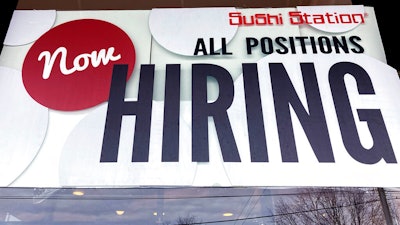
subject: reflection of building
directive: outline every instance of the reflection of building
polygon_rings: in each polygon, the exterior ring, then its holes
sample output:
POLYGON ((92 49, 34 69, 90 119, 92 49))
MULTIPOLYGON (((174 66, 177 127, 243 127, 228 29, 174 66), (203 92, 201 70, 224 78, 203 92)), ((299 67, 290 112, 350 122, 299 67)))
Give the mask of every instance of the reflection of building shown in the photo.
MULTIPOLYGON (((143 224, 180 224, 184 222, 191 224, 265 224, 280 224, 290 218, 302 220, 302 216, 313 218, 309 221, 329 221, 333 215, 346 224, 351 220, 351 215, 358 215, 361 221, 369 221, 361 224, 385 224, 377 192, 370 188, 325 188, 286 188, 214 187, 202 187, 152 188, 145 187, 141 188, 93 188, 79 189, 79 195, 74 195, 74 188, 55 189, 51 195, 45 197, 40 203, 31 200, 39 197, 34 195, 32 188, 0 188, 1 199, 0 207, 5 214, 1 215, 5 221, 14 221, 18 220, 30 224, 46 223, 57 224, 101 224, 105 223, 122 224, 128 223, 143 224), (287 203, 286 214, 281 207, 282 203, 287 203)), ((394 201, 393 197, 398 193, 389 189, 389 198, 391 205, 394 201)))
POLYGON ((17 221, 21 221, 21 220, 14 216, 9 213, 7 213, 5 217, 5 221, 4 219, 5 222, 17 221))
MULTIPOLYGON (((125 222, 147 224, 152 221, 158 224, 174 224, 178 221, 207 222, 215 221, 224 224, 230 224, 234 222, 242 224, 260 224, 273 221, 273 217, 271 201, 275 192, 260 188, 194 188, 184 187, 182 188, 148 188, 108 189, 84 189, 84 195, 76 196, 72 193, 74 189, 65 189, 57 190, 38 203, 32 202, 33 190, 29 188, 19 189, 18 194, 15 190, 1 189, 1 195, 11 197, 1 201, 0 207, 11 212, 23 221, 35 223, 40 222, 49 222, 56 224, 63 222, 70 224, 85 223, 112 222, 117 224, 125 222), (118 216, 117 210, 125 212, 118 216), (227 219, 226 223, 221 222, 227 219)), ((16 217, 11 217, 7 214, 8 219, 16 217)))

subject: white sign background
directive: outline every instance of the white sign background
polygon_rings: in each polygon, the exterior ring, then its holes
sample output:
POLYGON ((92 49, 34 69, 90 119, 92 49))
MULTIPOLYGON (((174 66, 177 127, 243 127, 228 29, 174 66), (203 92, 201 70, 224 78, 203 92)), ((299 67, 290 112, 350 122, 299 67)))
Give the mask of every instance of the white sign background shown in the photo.
MULTIPOLYGON (((174 52, 173 47, 158 41, 155 28, 148 24, 129 24, 133 17, 138 21, 149 20, 152 11, 94 11, 77 12, 57 11, 54 26, 73 19, 90 18, 106 20, 123 28, 133 39, 137 50, 137 65, 132 78, 127 85, 126 99, 136 99, 140 64, 155 64, 156 68, 150 143, 150 155, 149 162, 139 163, 131 163, 130 158, 135 118, 127 116, 123 119, 120 154, 117 163, 99 164, 99 158, 107 108, 107 103, 80 112, 66 112, 49 110, 49 118, 34 127, 20 128, 21 131, 30 132, 34 129, 45 130, 47 136, 36 136, 34 147, 40 148, 37 153, 32 151, 31 161, 24 164, 28 167, 22 171, 15 166, 19 164, 19 158, 9 163, 11 171, 19 171, 2 186, 57 187, 68 186, 113 187, 157 185, 168 186, 172 185, 195 186, 382 186, 391 187, 400 185, 400 181, 390 176, 400 171, 399 163, 389 164, 382 161, 372 165, 360 164, 349 155, 343 145, 328 81, 328 71, 334 63, 345 61, 356 63, 365 69, 371 78, 376 94, 372 96, 364 96, 357 94, 354 80, 345 78, 353 110, 360 108, 369 108, 380 109, 397 159, 399 158, 400 143, 397 137, 400 131, 399 108, 398 104, 400 85, 397 72, 385 63, 385 59, 373 8, 365 7, 368 16, 365 23, 340 34, 347 36, 355 35, 361 37, 365 53, 332 55, 327 54, 265 55, 258 51, 251 55, 246 55, 244 41, 247 36, 255 38, 285 36, 329 36, 334 34, 305 26, 294 26, 289 24, 286 17, 282 26, 226 27, 216 31, 215 37, 222 37, 228 34, 228 49, 234 53, 230 56, 184 56, 188 53, 174 52), (268 65, 271 61, 283 63, 303 104, 307 106, 299 66, 299 62, 310 62, 314 63, 335 159, 335 163, 319 163, 315 157, 302 128, 293 112, 292 118, 299 158, 299 163, 282 163, 276 124, 275 113, 271 88, 268 65), (234 101, 228 112, 242 162, 238 163, 223 162, 217 138, 212 120, 209 121, 210 161, 199 163, 191 161, 191 103, 190 99, 191 87, 191 66, 195 63, 210 63, 224 67, 230 72, 235 82, 235 94, 234 101), (241 63, 258 63, 262 103, 268 149, 269 162, 257 163, 250 162, 245 113, 241 63), (180 120, 180 162, 161 162, 161 135, 165 74, 165 65, 171 63, 181 63, 181 82, 182 86, 180 120), (47 130, 41 128, 48 122, 47 130)), ((0 59, 0 66, 21 71, 23 59, 31 44, 24 40, 15 40, 4 46, 0 59)), ((187 31, 189 36, 201 36, 203 30, 210 25, 208 20, 203 24, 199 20, 197 28, 192 26, 193 20, 186 18, 180 26, 194 28, 187 31)), ((296 8, 284 8, 280 9, 239 9, 243 14, 250 15, 259 12, 275 14, 296 10, 296 8)), ((356 122, 363 145, 367 146, 372 144, 366 123, 356 122)), ((25 113, 14 113, 16 103, 10 103, 8 99, 4 99, 0 102, 3 106, 2 111, 13 117, 24 117, 25 113)), ((11 142, 2 149, 2 154, 7 155, 12 151, 12 142, 17 141, 4 132, 2 138, 11 142)), ((209 89, 210 98, 218 97, 218 87, 210 80, 209 89)), ((9 81, 0 83, 2 90, 8 90, 9 81)), ((162 16, 162 11, 157 10, 157 16, 162 16)), ((2 76, 11 74, 2 70, 2 76)), ((22 25, 11 29, 24 29, 22 25)), ((348 11, 360 10, 359 6, 348 11)), ((229 9, 223 8, 224 16, 229 9)), ((186 39, 182 33, 179 38, 186 39)), ((47 18, 50 13, 43 13, 47 18)), ((338 11, 343 12, 342 6, 338 11)))

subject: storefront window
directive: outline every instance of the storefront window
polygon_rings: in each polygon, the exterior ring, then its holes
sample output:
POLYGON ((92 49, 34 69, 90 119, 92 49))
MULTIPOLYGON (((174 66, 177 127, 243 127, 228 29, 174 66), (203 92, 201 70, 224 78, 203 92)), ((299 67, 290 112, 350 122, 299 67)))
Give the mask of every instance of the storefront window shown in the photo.
MULTIPOLYGON (((200 224, 232 224, 245 225, 290 224, 369 224, 373 225, 386 224, 382 204, 376 188, 250 188, 235 188, 215 187, 211 188, 197 187, 174 187, 168 188, 145 187, 141 188, 62 188, 58 189, 32 188, 0 188, 0 202, 1 220, 6 222, 18 222, 18 224, 159 224, 167 225, 200 224)), ((397 190, 385 190, 393 219, 397 223, 397 190)))
MULTIPOLYGON (((351 5, 352 1, 345 0, 273 2, 240 1, 236 4, 227 4, 228 11, 219 14, 231 22, 212 32, 221 32, 221 38, 204 38, 204 30, 217 24, 217 20, 204 23, 191 12, 184 17, 159 25, 182 11, 155 12, 150 19, 150 10, 164 8, 198 8, 223 6, 217 1, 205 4, 192 1, 166 1, 161 5, 153 1, 128 5, 126 0, 107 1, 79 0, 73 2, 46 0, 39 3, 27 0, 15 1, 15 10, 26 14, 19 17, 22 26, 11 29, 17 38, 5 41, 0 59, 1 90, 6 97, 0 99, 2 116, 0 129, 4 132, 2 146, 3 172, 0 176, 0 224, 59 225, 79 224, 122 225, 314 225, 399 225, 399 188, 386 188, 396 183, 392 177, 380 178, 388 172, 395 173, 392 166, 397 164, 396 156, 400 142, 394 137, 399 131, 397 97, 398 91, 397 72, 393 79, 392 60, 387 60, 380 37, 377 15, 373 7, 361 8, 363 13, 313 11, 300 13, 299 5, 351 5), (53 64, 62 79, 97 75, 89 82, 78 81, 97 90, 99 77, 110 79, 130 72, 131 83, 105 83, 107 94, 97 102, 97 92, 91 92, 83 85, 82 92, 77 91, 75 83, 67 87, 65 81, 47 86, 53 64), (138 125, 143 115, 135 111, 139 101, 132 100, 140 90, 138 85, 149 84, 143 93, 155 93, 147 99, 153 103, 144 114, 152 115, 152 121, 138 125), (28 17, 42 13, 45 22, 42 30, 28 40, 23 39, 35 25, 28 17), (47 102, 53 93, 44 91, 49 87, 61 96, 47 102), (170 27, 187 27, 186 32, 174 32, 170 27), (332 29, 336 25, 345 26, 347 31, 332 29), (31 79, 32 70, 40 75, 37 80, 31 79), (126 96, 119 92, 124 85, 128 87, 126 96), (213 47, 217 40, 221 43, 220 52, 213 47), (65 100, 74 93, 78 93, 73 101, 65 100), (137 78, 155 75, 155 80, 137 78), (153 129, 142 136, 143 128, 153 129), (75 100, 91 103, 81 106, 75 100), (94 95, 95 103, 85 98, 94 95), (193 38, 188 46, 180 44, 193 38), (353 75, 345 85, 347 74, 353 75), (191 76, 204 78, 191 81, 191 76), (345 179, 342 174, 352 169, 345 179), (327 183, 336 187, 321 187, 327 183), (139 144, 134 144, 138 140, 146 140, 139 144), (211 61, 213 66, 203 66, 211 61)), ((207 11, 204 18, 211 18, 207 11)))

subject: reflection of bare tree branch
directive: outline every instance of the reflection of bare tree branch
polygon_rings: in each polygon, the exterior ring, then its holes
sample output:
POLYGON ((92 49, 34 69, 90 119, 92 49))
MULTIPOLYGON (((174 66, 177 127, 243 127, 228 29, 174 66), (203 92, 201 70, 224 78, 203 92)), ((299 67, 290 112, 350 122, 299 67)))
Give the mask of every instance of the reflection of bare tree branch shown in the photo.
MULTIPOLYGON (((186 217, 180 217, 177 219, 175 224, 173 225, 201 225, 201 222, 197 221, 196 217, 194 216, 190 216, 186 217)), ((170 225, 170 223, 163 223, 163 225, 170 225)))
POLYGON ((276 218, 277 225, 295 225, 302 224, 307 225, 312 224, 349 225, 376 225, 385 224, 383 215, 377 191, 371 189, 365 190, 357 188, 306 188, 294 197, 288 197, 279 199, 276 204, 276 213, 281 216, 276 218))
POLYGON ((191 225, 197 223, 195 224, 199 224, 196 222, 196 218, 193 216, 189 216, 191 217, 179 217, 177 220, 177 224, 180 225, 191 225))

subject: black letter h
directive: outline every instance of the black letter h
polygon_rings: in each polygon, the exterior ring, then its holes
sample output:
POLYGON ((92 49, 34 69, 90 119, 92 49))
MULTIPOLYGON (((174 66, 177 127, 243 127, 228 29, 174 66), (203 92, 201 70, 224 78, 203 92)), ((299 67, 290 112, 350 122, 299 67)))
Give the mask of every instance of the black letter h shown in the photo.
POLYGON ((136 122, 135 127, 132 158, 132 162, 147 162, 149 157, 149 146, 150 134, 151 118, 153 91, 154 75, 154 65, 142 65, 140 76, 138 96, 137 101, 124 101, 128 67, 128 65, 124 64, 122 65, 114 65, 110 90, 106 120, 102 148, 101 153, 100 162, 117 162, 119 144, 122 120, 122 116, 127 115, 136 115, 136 122))

